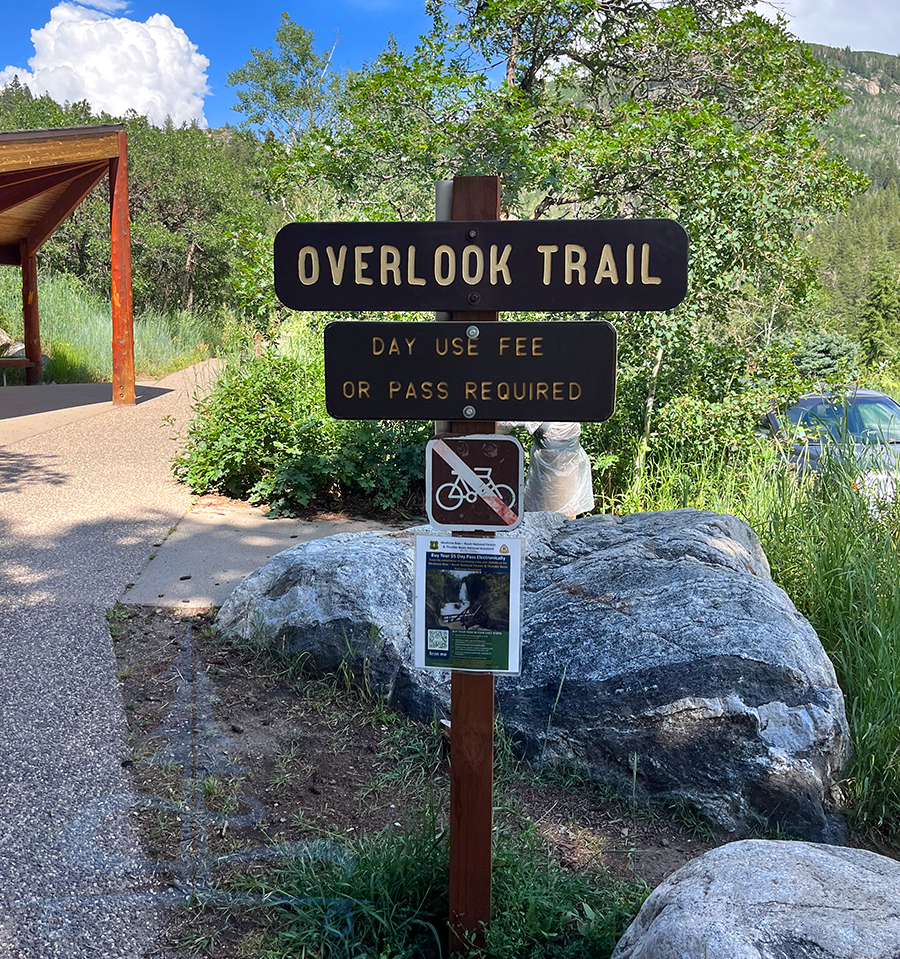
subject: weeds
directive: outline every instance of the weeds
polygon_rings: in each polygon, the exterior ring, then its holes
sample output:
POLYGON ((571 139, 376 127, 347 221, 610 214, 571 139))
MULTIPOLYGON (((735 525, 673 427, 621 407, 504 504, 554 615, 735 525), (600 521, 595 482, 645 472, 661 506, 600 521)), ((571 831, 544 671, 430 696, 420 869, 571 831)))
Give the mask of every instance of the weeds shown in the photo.
MULTIPOLYGON (((300 908, 284 907, 269 928, 268 946, 275 954, 312 955, 337 958, 366 955, 404 959, 436 959, 447 951, 448 834, 437 827, 432 809, 418 826, 402 833, 393 828, 347 841, 355 863, 351 873, 323 861, 298 860, 260 878, 240 880, 254 891, 298 897, 312 902, 300 908), (353 922, 335 930, 336 904, 345 902, 353 922)), ((493 871, 495 911, 483 948, 472 953, 485 959, 511 959, 553 957, 604 959, 610 952, 650 890, 641 882, 626 883, 562 868, 547 852, 532 823, 524 831, 497 835, 493 871)))
POLYGON ((436 719, 430 727, 397 717, 395 722, 384 728, 385 735, 379 745, 380 754, 391 760, 390 767, 381 773, 372 784, 367 794, 393 790, 399 786, 421 790, 436 790, 439 796, 449 788, 446 766, 446 759, 442 737, 436 719))

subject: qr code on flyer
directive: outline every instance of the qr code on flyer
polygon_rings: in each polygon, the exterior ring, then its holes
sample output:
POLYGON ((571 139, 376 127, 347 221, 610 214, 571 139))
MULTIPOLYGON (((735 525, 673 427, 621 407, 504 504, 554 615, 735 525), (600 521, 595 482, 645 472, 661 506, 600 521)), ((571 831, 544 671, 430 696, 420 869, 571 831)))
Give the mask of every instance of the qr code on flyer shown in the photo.
POLYGON ((441 650, 445 651, 449 649, 449 631, 440 629, 427 629, 427 645, 429 650, 441 650))

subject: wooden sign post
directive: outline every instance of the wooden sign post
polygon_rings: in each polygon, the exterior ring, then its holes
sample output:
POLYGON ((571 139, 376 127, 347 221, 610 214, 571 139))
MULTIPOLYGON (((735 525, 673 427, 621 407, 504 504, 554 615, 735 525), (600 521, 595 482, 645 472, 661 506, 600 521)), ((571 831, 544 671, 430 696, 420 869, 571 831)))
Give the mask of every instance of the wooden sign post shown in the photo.
MULTIPOLYGON (((492 879, 494 675, 453 672, 451 682, 450 886, 449 894, 450 952, 463 952, 470 943, 483 945, 485 928, 490 924, 492 879)), ((453 184, 452 220, 498 220, 500 216, 500 177, 456 177, 453 184)), ((448 432, 458 435, 495 433, 497 424, 492 421, 452 420, 448 432)), ((500 320, 497 312, 469 311, 452 313, 452 320, 487 322, 500 320)))
MULTIPOLYGON (((615 398, 616 339, 609 323, 520 323, 497 329, 498 309, 559 311, 669 310, 681 303, 687 288, 688 239, 682 227, 673 220, 546 221, 500 221, 500 177, 455 177, 450 221, 431 223, 349 224, 287 224, 274 240, 275 290, 282 303, 293 309, 439 310, 437 323, 334 322, 325 333, 326 403, 332 417, 352 419, 434 419, 451 435, 488 438, 496 432, 496 420, 602 421, 612 415, 615 398)), ((459 666, 451 680, 450 949, 455 954, 482 943, 491 918, 494 692, 494 672, 463 672, 459 666)), ((493 537, 494 533, 467 524, 452 535, 493 537)))

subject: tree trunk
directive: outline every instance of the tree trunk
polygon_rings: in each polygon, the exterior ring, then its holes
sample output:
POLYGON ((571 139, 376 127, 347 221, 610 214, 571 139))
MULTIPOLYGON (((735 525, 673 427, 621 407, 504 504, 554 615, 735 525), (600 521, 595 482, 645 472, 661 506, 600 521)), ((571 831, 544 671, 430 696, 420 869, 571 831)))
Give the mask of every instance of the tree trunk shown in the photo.
POLYGON ((187 295, 185 305, 185 310, 189 312, 192 310, 194 295, 194 273, 195 269, 194 254, 198 247, 195 241, 191 240, 188 245, 185 268, 186 280, 186 287, 187 295))
POLYGON ((510 49, 506 71, 506 82, 507 86, 511 87, 515 86, 515 78, 520 45, 521 23, 521 17, 517 17, 512 23, 510 49))

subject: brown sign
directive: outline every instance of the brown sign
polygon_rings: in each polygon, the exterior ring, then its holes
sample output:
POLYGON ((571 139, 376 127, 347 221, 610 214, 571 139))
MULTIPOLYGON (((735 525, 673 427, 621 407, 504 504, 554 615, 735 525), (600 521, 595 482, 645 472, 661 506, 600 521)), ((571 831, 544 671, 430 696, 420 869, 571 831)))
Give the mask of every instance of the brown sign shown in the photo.
POLYGON ((326 407, 333 417, 348 419, 416 419, 541 420, 597 423, 611 417, 615 406, 616 333, 609 322, 371 322, 342 321, 329 324, 325 330, 326 407))
POLYGON ((521 523, 524 452, 521 443, 513 436, 491 435, 449 436, 430 440, 426 453, 426 507, 430 524, 438 529, 455 531, 476 530, 511 530, 521 523))
POLYGON ((274 251, 275 292, 282 303, 295 310, 440 311, 661 311, 676 307, 687 291, 688 240, 684 229, 673 219, 622 220, 557 220, 376 223, 291 223, 276 236, 274 251))

